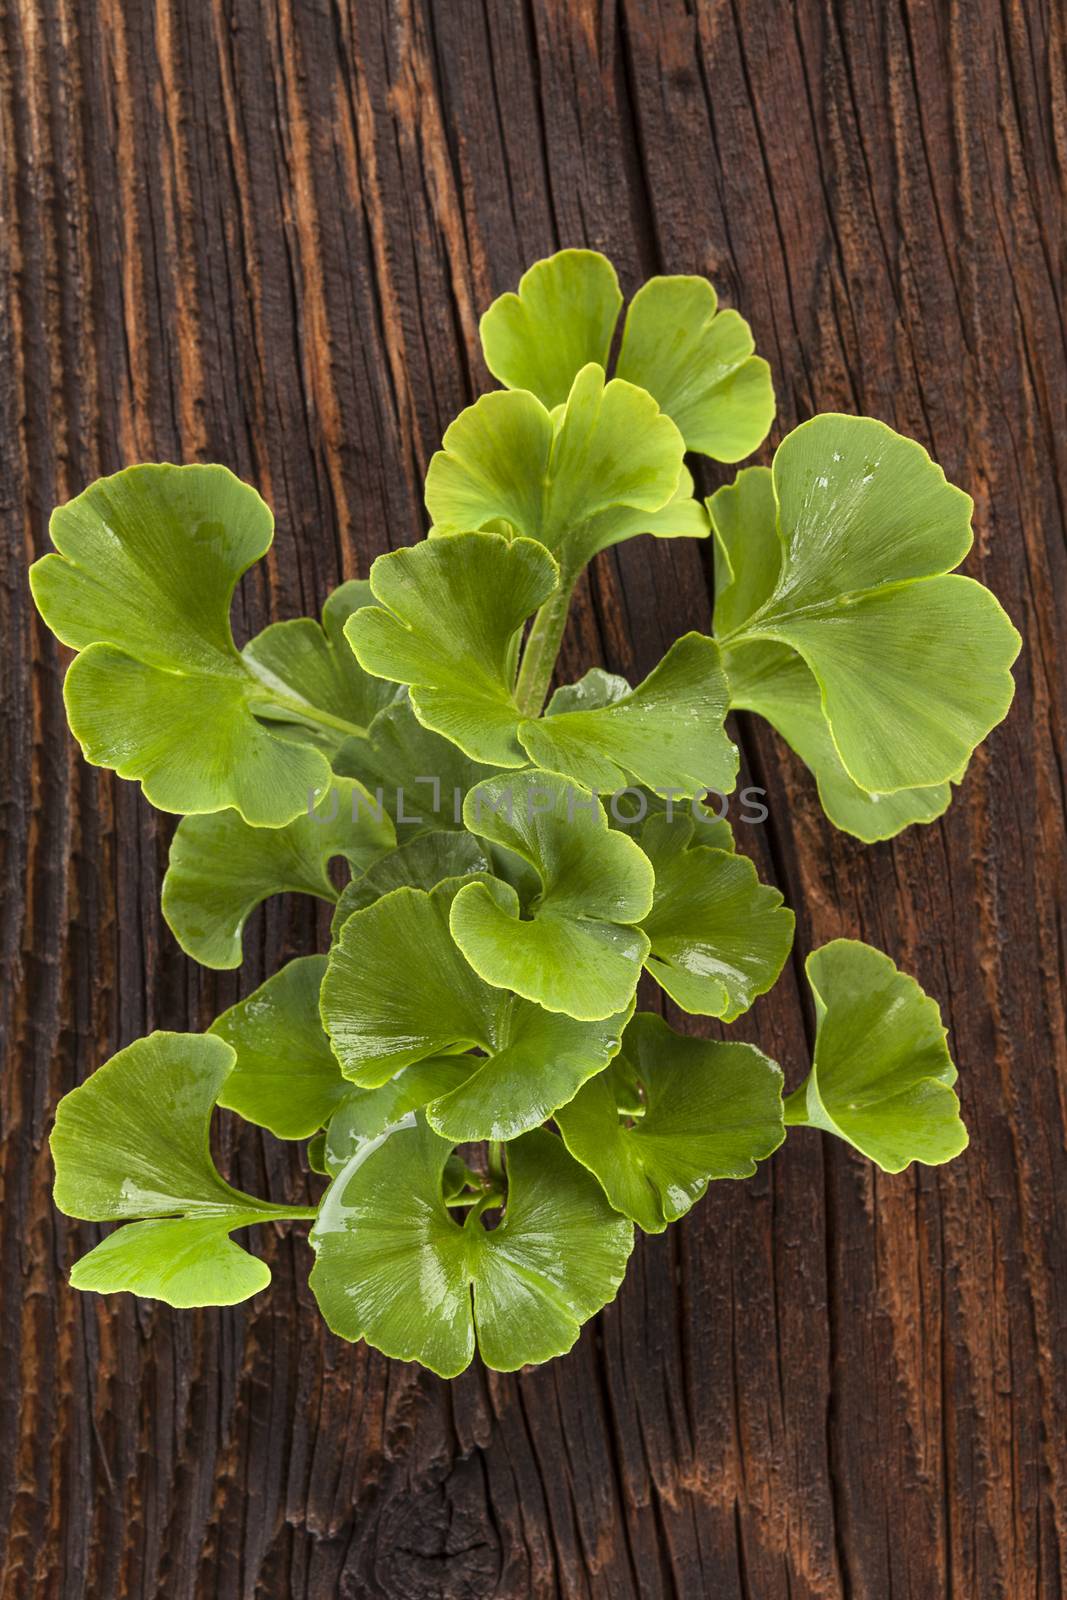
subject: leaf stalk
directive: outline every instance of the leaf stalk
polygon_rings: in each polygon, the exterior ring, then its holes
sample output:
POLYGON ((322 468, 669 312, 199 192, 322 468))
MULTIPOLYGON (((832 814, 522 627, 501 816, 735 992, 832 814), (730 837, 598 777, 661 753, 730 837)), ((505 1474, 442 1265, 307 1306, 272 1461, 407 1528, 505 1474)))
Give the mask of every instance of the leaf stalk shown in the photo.
POLYGON ((567 620, 576 579, 561 579, 560 585, 552 596, 537 611, 524 649, 515 687, 515 699, 519 710, 525 718, 537 718, 541 713, 554 670, 567 620))

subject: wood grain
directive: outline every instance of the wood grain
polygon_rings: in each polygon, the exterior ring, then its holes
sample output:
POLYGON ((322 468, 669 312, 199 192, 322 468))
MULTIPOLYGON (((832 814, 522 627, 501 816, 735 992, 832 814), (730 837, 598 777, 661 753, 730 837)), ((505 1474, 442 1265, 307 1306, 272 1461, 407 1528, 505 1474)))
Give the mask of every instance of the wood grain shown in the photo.
MULTIPOLYGON (((1062 1594, 1067 1511, 1065 971, 1067 662, 1064 9, 1053 0, 157 0, 3 0, 0 10, 0 390, 2 897, 0 1592, 6 1600, 683 1596, 687 1600, 1029 1600, 1062 1594), (565 242, 606 249, 630 289, 650 270, 705 272, 749 319, 777 374, 780 433, 816 409, 864 410, 918 436, 976 500, 976 546, 966 568, 994 588, 1026 636, 1014 712, 978 757, 946 820, 869 850, 830 830, 802 771, 765 728, 740 728, 748 773, 770 791, 771 820, 743 839, 799 912, 798 953, 841 933, 882 945, 942 1001, 954 1040, 972 1146, 950 1169, 878 1176, 859 1157, 800 1131, 751 1184, 722 1184, 669 1236, 641 1241, 622 1294, 565 1360, 512 1378, 472 1371, 451 1386, 324 1334, 308 1289, 304 1239, 268 1239, 274 1286, 241 1309, 195 1314, 70 1292, 64 1273, 96 1233, 52 1211, 47 1133, 56 1100, 115 1049, 152 1027, 197 1027, 325 932, 305 903, 261 913, 242 973, 212 977, 182 957, 160 918, 158 894, 169 830, 131 787, 84 766, 64 728, 61 653, 31 612, 24 567, 47 547, 48 511, 95 476, 137 459, 221 460, 259 486, 277 512, 276 546, 237 602, 241 632, 317 607, 333 584, 423 531, 420 478, 449 418, 488 383, 476 342, 477 315, 532 260, 565 242)), ((709 618, 709 567, 696 548, 639 541, 599 559, 566 642, 565 667, 646 671, 673 637, 709 618)), ((742 1028, 800 1076, 812 1022, 794 968, 742 1028)), ((225 1126, 223 1153, 238 1181, 296 1200, 307 1191, 297 1157, 265 1135, 225 1126)))

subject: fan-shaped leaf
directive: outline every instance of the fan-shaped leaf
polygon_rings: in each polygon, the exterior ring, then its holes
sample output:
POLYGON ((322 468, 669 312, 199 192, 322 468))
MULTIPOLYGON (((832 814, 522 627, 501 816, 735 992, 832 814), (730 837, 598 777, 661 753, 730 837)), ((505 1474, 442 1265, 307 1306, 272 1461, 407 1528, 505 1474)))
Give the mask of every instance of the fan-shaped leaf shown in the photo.
MULTIPOLYGON (((383 1084, 402 1068, 436 1055, 475 1047, 485 1054, 467 1058, 470 1075, 456 1090, 428 1104, 427 1115, 433 1127, 455 1140, 508 1139, 543 1121, 616 1053, 629 1010, 600 1021, 582 1022, 556 1014, 485 983, 462 956, 449 931, 449 910, 464 880, 448 880, 429 893, 402 887, 348 918, 332 950, 322 988, 322 1016, 345 1075, 365 1087, 383 1084)), ((503 897, 514 896, 509 886, 484 878, 503 897)))
POLYGON ((266 689, 279 691, 282 697, 280 712, 257 706, 257 715, 269 718, 280 726, 291 722, 290 734, 309 739, 331 755, 350 736, 350 727, 368 728, 374 716, 396 697, 399 685, 363 672, 343 634, 346 621, 356 610, 376 604, 368 580, 348 580, 331 593, 323 608, 321 625, 306 617, 270 624, 243 647, 242 658, 266 689), (298 712, 301 701, 313 710, 302 724, 298 712), (325 710, 335 721, 325 726, 320 716, 325 710))
POLYGON ((735 462, 758 448, 770 429, 776 410, 770 367, 764 359, 753 354, 754 342, 749 326, 735 310, 718 311, 716 291, 704 277, 654 277, 644 284, 629 305, 616 375, 648 390, 681 430, 687 448, 722 462, 735 462))
POLYGON ((554 697, 548 716, 520 724, 519 738, 532 762, 596 792, 612 792, 635 783, 681 796, 703 795, 708 789, 727 794, 737 781, 738 753, 723 728, 729 690, 715 641, 691 632, 675 642, 660 663, 636 689, 593 710, 559 710, 560 698, 554 697))
POLYGON ((256 492, 220 466, 136 466, 97 482, 52 515, 51 531, 56 550, 31 568, 31 585, 40 612, 60 640, 81 652, 69 669, 64 690, 69 722, 89 761, 141 781, 146 797, 161 810, 203 814, 234 807, 251 825, 277 827, 300 815, 309 789, 323 790, 328 778, 327 762, 311 745, 273 731, 256 717, 309 719, 337 734, 361 730, 309 701, 275 675, 265 684, 254 651, 242 658, 233 644, 228 613, 237 579, 270 547, 272 516, 256 492))
MULTIPOLYGON (((952 799, 949 784, 903 789, 890 793, 869 793, 853 782, 841 762, 823 713, 819 685, 802 657, 786 645, 769 641, 750 641, 724 653, 732 708, 758 713, 767 720, 815 775, 821 805, 833 825, 868 842, 890 838, 912 823, 927 823, 942 814, 952 799)), ((741 629, 773 592, 782 562, 771 469, 758 467, 747 469, 709 500, 716 540, 715 630, 718 635, 741 629)))
POLYGON ((218 1103, 284 1139, 305 1139, 324 1126, 328 1129, 322 1171, 333 1171, 351 1156, 358 1140, 373 1138, 408 1112, 449 1091, 469 1076, 470 1063, 460 1056, 417 1062, 377 1089, 359 1089, 343 1076, 320 1019, 319 992, 327 961, 323 955, 295 959, 250 995, 222 1014, 209 1030, 233 1046, 237 1062, 218 1095, 218 1103))
POLYGON ((887 1172, 899 1172, 913 1161, 936 1166, 961 1153, 968 1141, 953 1086, 957 1075, 950 1057, 937 1003, 910 977, 900 972, 886 955, 860 942, 838 939, 811 954, 805 966, 816 1004, 817 1030, 813 1064, 806 1082, 786 1100, 786 1122, 819 1127, 848 1141, 887 1172))
POLYGON ((530 390, 549 410, 566 402, 576 374, 591 361, 605 368, 622 300, 614 267, 601 253, 585 250, 565 250, 535 264, 521 277, 517 293, 505 293, 494 301, 479 323, 481 340, 488 370, 508 389, 530 390))
MULTIPOLYGON (((944 784, 958 777, 975 746, 1006 713, 1014 689, 1009 669, 1019 649, 1019 637, 993 595, 972 580, 950 573, 970 548, 970 498, 951 486, 920 446, 872 420, 827 414, 797 428, 777 450, 772 471, 781 557, 774 585, 758 609, 719 638, 731 653, 752 640, 771 641, 797 651, 815 677, 831 740, 850 779, 864 790, 879 794, 944 784)), ((740 567, 746 556, 738 542, 730 552, 731 566, 740 567)), ((762 571, 768 558, 765 550, 758 557, 762 571)))
POLYGON ((654 1013, 639 1013, 625 1032, 622 1053, 607 1071, 589 1082, 556 1118, 568 1150, 598 1178, 613 1206, 649 1232, 659 1232, 691 1208, 712 1179, 751 1177, 757 1162, 769 1156, 783 1141, 782 1071, 753 1045, 700 1040, 679 1035, 654 1013))
POLYGON ((359 610, 346 624, 345 634, 365 670, 411 685, 411 702, 420 721, 453 741, 472 759, 503 767, 523 766, 526 758, 514 735, 520 718, 513 696, 517 635, 527 617, 555 591, 558 573, 554 562, 544 547, 527 538, 507 540, 497 535, 463 534, 391 552, 374 561, 370 582, 381 607, 359 610))
POLYGON ((603 368, 591 363, 578 372, 558 420, 533 394, 520 390, 488 393, 460 415, 444 435, 443 448, 431 460, 424 490, 435 533, 446 534, 505 526, 544 545, 559 563, 561 587, 568 590, 581 570, 598 550, 643 532, 664 536, 705 535, 709 531, 701 509, 689 499, 692 487, 683 467, 684 444, 676 428, 646 392, 620 380, 605 384, 603 368))
POLYGON ((326 1124, 345 1098, 353 1092, 332 1052, 319 1015, 319 993, 327 957, 316 955, 293 960, 246 997, 217 1017, 210 1030, 232 1047, 237 1060, 218 1093, 217 1103, 268 1129, 280 1139, 306 1139, 326 1124))
POLYGON ((544 1130, 533 1131, 507 1146, 508 1196, 501 1222, 491 1232, 483 1226, 476 1206, 459 1225, 443 1204, 442 1177, 452 1146, 420 1121, 387 1133, 379 1142, 361 1146, 330 1187, 311 1237, 317 1258, 310 1284, 331 1330, 350 1341, 361 1338, 394 1358, 418 1361, 445 1378, 455 1376, 471 1362, 476 1343, 487 1366, 507 1371, 563 1353, 572 1347, 582 1324, 616 1295, 632 1245, 632 1225, 610 1209, 597 1184, 569 1155, 558 1138, 544 1130))
MULTIPOLYGON (((723 461, 736 461, 760 445, 774 418, 774 395, 768 363, 754 355, 751 330, 736 311, 718 311, 715 290, 703 277, 653 277, 635 295, 627 314, 616 377, 646 389, 678 426, 687 447, 723 461)), ((606 368, 621 299, 613 266, 603 255, 585 250, 564 250, 530 268, 520 281, 518 294, 508 293, 495 300, 480 323, 483 349, 489 370, 509 389, 529 390, 551 409, 566 400, 573 379, 586 361, 606 368)))
POLYGON ((660 817, 647 821, 640 840, 655 869, 655 897, 652 910, 641 925, 652 946, 645 967, 678 1005, 688 1012, 734 1020, 777 981, 791 948, 795 920, 777 889, 760 883, 754 865, 747 857, 701 846, 687 849, 684 831, 660 817))
POLYGON ((223 1039, 210 1036, 152 1033, 117 1054, 60 1102, 50 1143, 56 1167, 55 1202, 66 1215, 97 1221, 147 1219, 108 1237, 74 1267, 70 1281, 77 1287, 106 1292, 129 1290, 179 1306, 231 1304, 250 1296, 271 1280, 268 1267, 229 1241, 231 1231, 258 1222, 314 1216, 314 1210, 270 1204, 230 1187, 217 1172, 208 1147, 211 1112, 234 1062, 234 1051, 223 1039))
POLYGON ((251 829, 235 811, 184 818, 175 832, 162 891, 164 917, 184 951, 207 966, 219 969, 238 967, 242 959, 242 934, 247 917, 266 897, 283 892, 302 892, 332 902, 338 897, 327 871, 329 860, 340 855, 358 872, 395 844, 393 826, 364 787, 350 778, 333 777, 328 791, 313 809, 279 829, 251 829))
POLYGON ((502 884, 473 883, 459 891, 452 903, 450 925, 453 938, 475 971, 494 987, 508 989, 550 1010, 585 1020, 599 1020, 623 1010, 632 1000, 649 941, 634 925, 650 912, 653 892, 653 868, 634 840, 610 829, 601 803, 586 791, 547 773, 505 774, 481 784, 469 793, 463 811, 468 830, 519 855, 537 873, 540 891, 527 916, 520 917, 520 895, 502 893, 502 884))

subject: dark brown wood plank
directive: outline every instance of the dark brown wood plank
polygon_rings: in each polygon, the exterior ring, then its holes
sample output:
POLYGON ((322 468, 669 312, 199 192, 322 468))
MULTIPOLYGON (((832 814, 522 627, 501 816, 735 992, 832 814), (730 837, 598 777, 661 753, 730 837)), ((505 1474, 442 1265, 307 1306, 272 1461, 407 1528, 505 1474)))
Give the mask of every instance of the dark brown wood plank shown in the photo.
MULTIPOLYGON (((1065 1041, 1067 638, 1064 15, 1050 0, 600 0, 153 0, 5 0, 0 7, 0 703, 2 707, 0 1205, 0 1595, 100 1600, 497 1596, 1040 1600, 1062 1593, 1067 1492, 1065 1041), (916 435, 976 498, 976 546, 966 569, 995 588, 1026 636, 1015 703, 942 822, 868 850, 828 828, 805 775, 765 728, 739 728, 748 773, 769 790, 770 821, 743 839, 798 910, 798 952, 844 932, 885 947, 941 1000, 952 1028, 972 1146, 952 1168, 886 1177, 801 1131, 753 1183, 720 1186, 668 1237, 640 1242, 623 1293, 564 1361, 511 1378, 473 1370, 451 1386, 324 1334, 307 1286, 308 1248, 299 1237, 268 1239, 274 1285, 245 1308, 197 1314, 72 1294, 64 1272, 95 1233, 53 1213, 46 1137, 56 1099, 114 1050, 153 1026, 196 1027, 325 932, 305 905, 280 904, 259 917, 243 972, 215 977, 185 961, 162 922, 157 898, 169 829, 129 786, 83 766, 64 728, 61 653, 31 612, 24 567, 47 546, 48 511, 96 475, 137 459, 220 459, 258 484, 276 510, 277 543, 238 601, 241 629, 317 608, 333 583, 422 532, 421 475, 447 421, 488 382, 477 346, 477 315, 533 259, 565 242, 607 249, 630 289, 649 271, 704 271, 748 318, 776 370, 780 433, 815 409, 864 410, 916 435)), ((599 559, 568 634, 563 665, 641 671, 710 609, 707 560, 696 549, 644 541, 599 559)), ((798 963, 741 1028, 800 1075, 809 1038, 798 963)), ((263 1134, 226 1127, 223 1151, 239 1181, 297 1199, 308 1182, 292 1154, 263 1134)))

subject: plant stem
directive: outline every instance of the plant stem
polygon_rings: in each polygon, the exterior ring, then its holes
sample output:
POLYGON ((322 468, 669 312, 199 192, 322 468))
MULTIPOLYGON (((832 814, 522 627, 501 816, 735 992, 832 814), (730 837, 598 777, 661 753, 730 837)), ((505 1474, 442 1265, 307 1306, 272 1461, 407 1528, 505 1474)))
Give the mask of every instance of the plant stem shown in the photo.
POLYGON ((496 1185, 504 1186, 505 1176, 502 1147, 502 1142, 494 1140, 488 1142, 488 1168, 490 1176, 496 1185))
POLYGON ((556 662, 568 616, 575 580, 562 577, 555 593, 537 611, 524 650, 515 688, 515 697, 519 710, 525 717, 536 718, 541 713, 556 662))
MULTIPOLYGON (((366 727, 350 722, 302 701, 298 701, 273 693, 265 694, 264 707, 288 711, 298 720, 312 722, 351 737, 366 737, 368 732, 366 727)), ((254 702, 251 708, 255 713, 256 707, 254 702)))
POLYGON ((794 1125, 798 1126, 807 1125, 809 1121, 806 1100, 806 1082, 784 1099, 784 1121, 787 1126, 794 1125))

